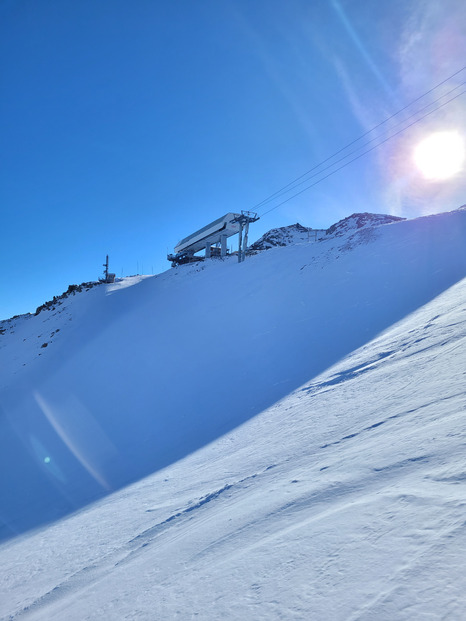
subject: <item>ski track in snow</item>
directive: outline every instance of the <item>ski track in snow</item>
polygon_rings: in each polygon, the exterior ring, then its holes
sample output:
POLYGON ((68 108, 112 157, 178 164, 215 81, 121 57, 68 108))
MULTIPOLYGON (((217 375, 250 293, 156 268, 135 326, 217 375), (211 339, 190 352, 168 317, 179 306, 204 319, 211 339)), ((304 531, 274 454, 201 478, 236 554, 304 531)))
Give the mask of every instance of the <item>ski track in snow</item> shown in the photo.
MULTIPOLYGON (((105 576, 113 569, 132 561, 134 557, 144 551, 147 546, 154 544, 159 536, 170 527, 174 521, 178 523, 192 519, 191 513, 197 512, 209 503, 217 501, 226 492, 235 490, 240 486, 244 487, 245 483, 256 478, 259 474, 254 474, 233 484, 226 484, 221 488, 204 496, 178 512, 171 515, 163 521, 145 530, 137 535, 120 548, 92 565, 84 567, 48 592, 27 606, 19 612, 8 617, 11 620, 22 617, 30 613, 35 613, 60 599, 76 593, 86 588, 89 584, 98 582, 100 577, 105 576)), ((177 536, 171 536, 169 540, 174 541, 177 536)), ((146 512, 152 512, 149 508, 146 512)))

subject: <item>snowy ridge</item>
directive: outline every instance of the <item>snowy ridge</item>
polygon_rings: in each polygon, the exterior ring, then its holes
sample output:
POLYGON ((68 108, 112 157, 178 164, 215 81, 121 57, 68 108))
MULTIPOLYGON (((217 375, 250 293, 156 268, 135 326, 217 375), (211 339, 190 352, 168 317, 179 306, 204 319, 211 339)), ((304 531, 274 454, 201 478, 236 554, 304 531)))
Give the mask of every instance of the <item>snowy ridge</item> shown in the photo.
POLYGON ((248 252, 254 252, 266 250, 278 246, 284 246, 313 241, 320 238, 325 235, 325 231, 305 227, 298 223, 295 224, 270 230, 249 247, 248 252))
POLYGON ((10 384, 20 372, 30 369, 29 365, 40 364, 38 358, 47 354, 46 348, 50 346, 54 347, 63 343, 63 336, 73 331, 73 321, 81 321, 89 306, 93 304, 96 297, 95 287, 103 286, 106 294, 125 288, 133 286, 148 277, 144 276, 131 276, 124 279, 119 279, 113 285, 104 285, 99 282, 92 282, 69 286, 67 291, 38 307, 35 313, 16 316, 10 319, 0 321, 0 367, 2 371, 0 378, 0 390, 10 384))
POLYGON ((249 253, 254 253, 260 251, 267 250, 273 247, 280 247, 292 245, 299 243, 306 243, 323 239, 330 237, 340 237, 350 235, 358 230, 372 228, 404 220, 404 218, 382 214, 362 213, 355 213, 350 216, 345 218, 333 225, 328 230, 314 229, 310 227, 306 227, 298 223, 291 225, 270 230, 249 247, 249 253))
POLYGON ((338 237, 350 234, 352 232, 370 227, 376 227, 406 220, 403 218, 384 214, 362 213, 355 213, 348 217, 341 220, 326 230, 326 235, 338 237))
MULTIPOLYGON (((42 356, 17 371, 0 394, 0 467, 9 476, 0 489, 0 511, 5 535, 25 531, 51 518, 56 522, 1 544, 0 617, 6 619, 200 618, 259 619, 405 620, 424 617, 462 619, 466 603, 462 551, 466 538, 464 523, 466 367, 466 210, 449 213, 357 231, 318 242, 272 249, 238 265, 234 260, 183 266, 153 278, 100 287, 69 299, 71 321, 49 309, 23 323, 42 331, 45 319, 68 322, 42 356), (109 495, 130 479, 136 482, 109 495)), ((20 355, 11 335, 3 353, 20 355)))

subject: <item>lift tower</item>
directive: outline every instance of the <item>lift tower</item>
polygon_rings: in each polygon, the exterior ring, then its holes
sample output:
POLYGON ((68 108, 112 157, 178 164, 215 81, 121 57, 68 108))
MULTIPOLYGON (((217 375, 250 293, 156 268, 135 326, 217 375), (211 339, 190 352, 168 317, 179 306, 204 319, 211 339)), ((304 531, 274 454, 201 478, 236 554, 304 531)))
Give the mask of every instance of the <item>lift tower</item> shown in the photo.
POLYGON ((245 260, 245 257, 247 248, 248 238, 249 224, 258 220, 259 216, 255 213, 247 211, 242 211, 233 221, 239 223, 238 250, 238 262, 241 262, 245 260), (244 237, 242 236, 244 231, 244 237))

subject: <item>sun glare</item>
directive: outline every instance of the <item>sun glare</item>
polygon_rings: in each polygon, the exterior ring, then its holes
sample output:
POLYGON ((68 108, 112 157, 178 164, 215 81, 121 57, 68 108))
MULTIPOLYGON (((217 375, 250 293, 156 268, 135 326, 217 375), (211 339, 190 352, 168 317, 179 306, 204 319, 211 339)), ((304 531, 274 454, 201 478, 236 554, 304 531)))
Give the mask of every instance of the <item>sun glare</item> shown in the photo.
POLYGON ((438 132, 432 134, 420 142, 416 147, 414 153, 414 160, 417 166, 426 179, 439 180, 446 179, 461 171, 465 161, 465 148, 463 138, 456 132, 438 132))

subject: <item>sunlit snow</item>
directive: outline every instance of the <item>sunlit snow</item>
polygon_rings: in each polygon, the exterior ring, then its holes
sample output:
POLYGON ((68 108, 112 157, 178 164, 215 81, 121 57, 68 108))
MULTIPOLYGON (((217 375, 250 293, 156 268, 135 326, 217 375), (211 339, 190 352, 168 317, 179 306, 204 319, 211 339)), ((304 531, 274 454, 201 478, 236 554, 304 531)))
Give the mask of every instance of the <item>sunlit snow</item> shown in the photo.
POLYGON ((267 249, 238 264, 234 257, 172 269, 159 276, 96 287, 69 297, 53 309, 2 323, 0 339, 1 390, 0 395, 1 523, 0 618, 81 621, 87 619, 305 619, 354 620, 463 619, 466 605, 465 530, 466 209, 445 214, 384 224, 352 219, 321 240, 267 249))

